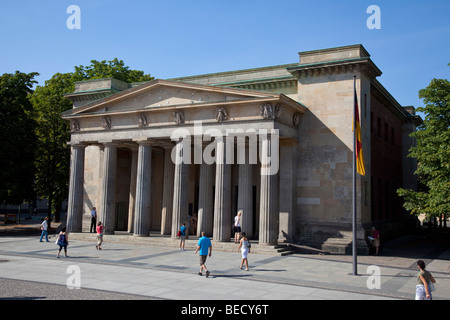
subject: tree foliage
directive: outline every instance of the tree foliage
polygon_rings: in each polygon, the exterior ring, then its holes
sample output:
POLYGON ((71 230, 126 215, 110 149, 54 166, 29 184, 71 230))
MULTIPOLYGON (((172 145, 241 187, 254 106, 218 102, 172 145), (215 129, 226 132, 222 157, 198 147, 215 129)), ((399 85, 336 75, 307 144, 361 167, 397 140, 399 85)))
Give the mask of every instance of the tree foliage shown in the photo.
POLYGON ((150 81, 154 79, 150 75, 138 70, 132 70, 121 60, 116 58, 110 61, 102 60, 104 61, 91 60, 91 65, 86 67, 81 65, 75 68, 75 72, 73 74, 73 81, 79 81, 106 78, 113 78, 129 83, 150 81))
POLYGON ((411 135, 416 138, 417 145, 411 148, 409 156, 417 159, 418 164, 415 174, 418 178, 421 188, 417 191, 406 189, 399 189, 398 194, 404 198, 405 202, 404 207, 412 213, 417 215, 424 213, 428 218, 437 217, 450 213, 450 82, 445 79, 433 79, 428 87, 419 91, 419 96, 424 102, 426 106, 418 109, 417 110, 426 114, 423 124, 411 135))
POLYGON ((4 73, 0 78, 0 169, 0 203, 17 205, 22 204, 24 200, 31 200, 33 197, 33 191, 34 169, 33 163, 36 139, 34 133, 35 123, 31 114, 32 110, 32 106, 28 98, 32 90, 32 86, 37 82, 33 79, 39 73, 30 73, 28 74, 17 71, 13 74, 4 73))
POLYGON ((35 188, 38 195, 49 200, 49 212, 53 206, 57 212, 61 207, 62 202, 67 198, 68 190, 68 181, 70 165, 70 150, 66 144, 70 139, 69 126, 66 122, 62 120, 60 114, 73 106, 63 95, 73 90, 73 86, 72 75, 68 73, 63 74, 57 73, 51 79, 46 81, 44 86, 38 86, 31 97, 31 100, 34 107, 34 117, 37 124, 35 132, 38 139, 37 146, 37 155, 35 160, 36 172, 36 181, 35 188))
POLYGON ((76 81, 105 78, 115 78, 129 83, 154 80, 151 76, 142 71, 132 70, 121 61, 116 58, 110 61, 100 61, 92 60, 91 65, 74 67, 75 71, 70 73, 57 73, 51 79, 46 81, 44 86, 37 87, 31 98, 34 109, 34 117, 37 123, 36 134, 38 138, 36 163, 36 190, 40 197, 49 199, 49 209, 58 214, 62 202, 67 199, 68 191, 70 163, 70 146, 66 143, 70 142, 70 132, 69 123, 61 118, 61 113, 72 108, 72 103, 63 95, 74 91, 76 81))

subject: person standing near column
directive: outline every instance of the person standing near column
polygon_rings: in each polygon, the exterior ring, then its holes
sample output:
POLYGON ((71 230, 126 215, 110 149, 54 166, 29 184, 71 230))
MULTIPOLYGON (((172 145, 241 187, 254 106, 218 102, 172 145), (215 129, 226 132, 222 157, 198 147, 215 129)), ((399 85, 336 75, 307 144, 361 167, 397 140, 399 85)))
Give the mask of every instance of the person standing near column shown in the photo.
POLYGON ((97 216, 96 207, 92 207, 94 208, 91 211, 91 218, 90 233, 92 233, 96 231, 96 224, 97 216))
POLYGON ((179 230, 180 234, 180 251, 184 251, 185 246, 186 232, 186 228, 185 223, 183 223, 179 230))
POLYGON ((375 255, 379 255, 380 239, 380 232, 374 227, 372 227, 372 230, 373 244, 375 248, 375 255))
POLYGON ((235 244, 239 243, 241 234, 241 218, 242 210, 239 210, 236 216, 235 217, 234 225, 235 237, 235 244))

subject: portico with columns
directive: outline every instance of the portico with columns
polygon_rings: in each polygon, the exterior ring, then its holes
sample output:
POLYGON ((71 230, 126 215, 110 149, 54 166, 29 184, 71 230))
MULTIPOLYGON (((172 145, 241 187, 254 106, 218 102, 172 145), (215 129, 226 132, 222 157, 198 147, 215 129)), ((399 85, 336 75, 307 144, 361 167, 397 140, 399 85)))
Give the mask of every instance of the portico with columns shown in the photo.
POLYGON ((295 199, 279 204, 280 176, 291 178, 296 166, 291 157, 279 157, 284 154, 293 155, 296 144, 298 120, 306 110, 303 105, 284 95, 163 80, 156 80, 89 102, 89 96, 124 84, 115 79, 101 79, 78 83, 74 93, 66 96, 74 102, 74 108, 64 113, 63 117, 71 122, 71 166, 67 226, 69 232, 83 232, 83 222, 93 206, 97 208, 98 218, 106 227, 106 235, 119 231, 128 232, 137 237, 147 237, 153 234, 175 237, 180 226, 185 223, 196 237, 204 230, 215 241, 230 242, 234 216, 242 210, 242 230, 261 244, 274 244, 292 237, 290 222, 295 209, 295 199), (190 218, 196 217, 197 227, 193 228, 190 218), (280 208, 284 210, 280 220, 280 208))
POLYGON ((139 237, 159 236, 175 238, 181 224, 186 223, 191 235, 199 236, 202 230, 215 241, 230 242, 233 217, 242 209, 242 230, 253 240, 265 245, 287 242, 302 244, 333 252, 350 253, 353 239, 353 183, 352 174, 353 140, 352 125, 355 90, 358 101, 366 176, 356 176, 357 246, 367 253, 370 246, 367 237, 373 225, 381 229, 385 234, 397 235, 415 222, 402 209, 400 200, 395 193, 396 188, 417 186, 413 173, 416 165, 406 154, 415 141, 409 135, 421 123, 412 106, 402 107, 377 79, 382 74, 362 44, 301 52, 296 63, 131 84, 110 78, 76 82, 74 92, 65 96, 73 102, 73 109, 63 112, 62 117, 71 123, 71 166, 67 224, 69 232, 83 232, 88 229, 90 209, 95 206, 108 234, 123 232, 139 237))

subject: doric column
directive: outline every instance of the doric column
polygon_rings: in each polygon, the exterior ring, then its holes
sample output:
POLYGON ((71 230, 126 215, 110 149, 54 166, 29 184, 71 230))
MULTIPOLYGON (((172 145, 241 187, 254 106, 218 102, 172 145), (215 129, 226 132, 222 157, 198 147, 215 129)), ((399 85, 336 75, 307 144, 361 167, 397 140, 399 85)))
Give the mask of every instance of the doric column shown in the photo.
POLYGON ((188 190, 189 168, 189 164, 183 161, 183 153, 188 152, 187 148, 191 148, 190 144, 183 140, 177 142, 174 151, 174 156, 172 157, 175 162, 174 179, 173 200, 171 237, 175 238, 178 231, 183 222, 187 227, 188 211, 188 190))
POLYGON ((67 224, 67 232, 81 232, 82 228, 83 202, 84 167, 85 157, 85 145, 72 145, 71 150, 71 160, 70 175, 69 190, 68 201, 67 224))
POLYGON ((279 229, 278 242, 292 242, 293 238, 292 221, 294 213, 296 209, 296 203, 297 199, 296 194, 297 183, 296 168, 297 164, 296 157, 296 141, 294 139, 290 140, 282 141, 280 147, 280 169, 279 178, 281 182, 279 188, 280 191, 279 196, 279 229))
POLYGON ((271 167, 275 163, 273 162, 280 160, 274 158, 279 156, 276 151, 278 145, 274 145, 274 140, 273 140, 265 135, 260 135, 261 157, 261 168, 260 203, 260 215, 259 238, 259 244, 271 245, 277 243, 278 231, 278 171, 271 167))
POLYGON ((137 170, 135 211, 134 222, 134 236, 149 236, 150 214, 150 205, 151 183, 151 169, 152 147, 150 141, 140 141, 139 144, 137 170))
MULTIPOLYGON (((245 232, 249 237, 253 237, 253 198, 252 175, 252 166, 249 162, 249 158, 247 152, 244 159, 246 162, 238 164, 239 168, 238 191, 238 204, 237 211, 242 211, 241 220, 241 226, 242 232, 245 232)), ((242 148, 245 152, 245 145, 237 147, 242 148)))
POLYGON ((115 224, 115 205, 116 179, 117 157, 117 145, 113 143, 104 143, 104 153, 103 176, 102 186, 100 200, 100 205, 99 212, 100 220, 106 228, 105 234, 114 234, 115 224))
POLYGON ((231 235, 231 165, 226 163, 226 145, 222 137, 216 137, 216 167, 215 190, 214 213, 214 222, 213 239, 216 241, 230 241, 231 235))
POLYGON ((135 210, 136 190, 137 171, 138 153, 138 149, 136 148, 132 148, 131 172, 130 175, 130 190, 129 199, 128 222, 128 231, 129 233, 133 233, 134 229, 134 214, 135 210))
POLYGON ((171 158, 171 152, 173 147, 166 147, 164 157, 164 167, 163 196, 162 202, 161 225, 161 235, 171 235, 172 219, 173 202, 174 182, 174 173, 175 167, 173 162, 171 158))
POLYGON ((213 188, 214 180, 214 166, 203 163, 200 166, 199 196, 198 207, 197 236, 201 236, 201 232, 204 231, 207 236, 212 236, 213 232, 213 221, 214 199, 213 188))

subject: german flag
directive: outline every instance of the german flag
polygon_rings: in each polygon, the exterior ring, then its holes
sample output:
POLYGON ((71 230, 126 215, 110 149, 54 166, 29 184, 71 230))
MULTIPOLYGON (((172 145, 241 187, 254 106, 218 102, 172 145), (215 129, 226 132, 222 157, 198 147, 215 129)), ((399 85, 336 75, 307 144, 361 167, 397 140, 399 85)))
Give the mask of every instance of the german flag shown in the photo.
POLYGON ((354 119, 352 127, 352 131, 354 132, 356 159, 356 161, 357 171, 360 175, 365 176, 365 170, 363 156, 362 144, 361 133, 361 129, 359 115, 358 101, 357 98, 356 87, 354 90, 354 119))

